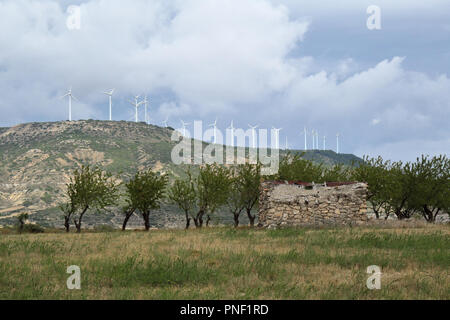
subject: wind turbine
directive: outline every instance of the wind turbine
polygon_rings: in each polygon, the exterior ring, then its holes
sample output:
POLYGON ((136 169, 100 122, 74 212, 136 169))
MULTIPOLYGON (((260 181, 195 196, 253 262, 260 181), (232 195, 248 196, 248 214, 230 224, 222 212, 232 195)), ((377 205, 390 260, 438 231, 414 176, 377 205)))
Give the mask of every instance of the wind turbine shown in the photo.
POLYGON ((275 132, 275 149, 279 149, 279 134, 282 129, 282 128, 277 129, 277 128, 272 127, 275 132))
POLYGON ((231 147, 234 147, 234 130, 235 130, 234 126, 234 122, 232 119, 231 124, 231 125, 228 129, 232 130, 231 131, 231 147))
POLYGON ((214 139, 213 144, 217 144, 217 122, 218 120, 217 117, 214 123, 209 126, 212 127, 213 127, 214 131, 214 139))
POLYGON ((317 130, 316 133, 316 149, 319 150, 320 149, 319 144, 319 134, 317 130))
POLYGON ((135 102, 129 101, 129 103, 135 107, 135 121, 136 123, 139 122, 138 115, 138 110, 139 106, 143 104, 143 102, 138 102, 138 100, 140 96, 138 95, 134 97, 135 102))
POLYGON ((300 133, 304 135, 304 150, 306 151, 308 150, 307 145, 307 130, 305 126, 304 131, 303 133, 300 133))
POLYGON ((109 121, 112 121, 112 97, 114 93, 115 89, 112 89, 112 90, 104 92, 103 93, 108 96, 109 96, 109 121))
POLYGON ((168 119, 169 119, 167 116, 166 121, 165 119, 162 123, 166 129, 168 126, 168 119))
POLYGON ((323 149, 325 152, 326 148, 326 137, 324 134, 323 139, 323 149))
POLYGON ((72 121, 72 99, 76 99, 74 100, 79 101, 72 93, 72 88, 71 86, 68 92, 68 93, 61 97, 61 99, 66 97, 67 95, 69 98, 69 121, 72 121))
POLYGON ((181 119, 182 127, 182 131, 183 129, 182 135, 185 136, 186 136, 186 128, 189 124, 190 126, 190 123, 187 123, 182 120, 181 119))
POLYGON ((148 111, 148 104, 149 102, 147 98, 147 95, 146 95, 142 103, 144 104, 145 108, 145 120, 146 124, 149 124, 148 114, 147 109, 148 111))
POLYGON ((316 150, 315 141, 315 137, 316 139, 315 134, 315 130, 313 130, 315 129, 311 130, 312 144, 312 150, 316 150))
POLYGON ((250 124, 248 125, 251 130, 252 128, 252 136, 253 144, 253 148, 256 148, 257 147, 257 143, 256 130, 259 126, 260 125, 252 126, 250 124))

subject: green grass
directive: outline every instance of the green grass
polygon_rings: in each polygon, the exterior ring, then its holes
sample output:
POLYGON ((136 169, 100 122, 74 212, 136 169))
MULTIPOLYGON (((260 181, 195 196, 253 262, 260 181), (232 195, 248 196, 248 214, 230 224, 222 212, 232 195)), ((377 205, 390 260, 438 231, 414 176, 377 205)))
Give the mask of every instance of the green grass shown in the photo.
POLYGON ((449 267, 450 263, 450 226, 428 226, 419 228, 398 228, 384 229, 377 227, 364 228, 255 230, 251 229, 214 228, 184 231, 178 230, 165 230, 149 232, 93 232, 78 234, 51 233, 35 235, 0 234, 0 299, 258 299, 450 299, 449 267), (382 267, 382 289, 373 291, 366 288, 366 268, 372 264, 382 267), (80 265, 82 289, 73 291, 66 288, 67 273, 66 268, 72 265, 80 265))

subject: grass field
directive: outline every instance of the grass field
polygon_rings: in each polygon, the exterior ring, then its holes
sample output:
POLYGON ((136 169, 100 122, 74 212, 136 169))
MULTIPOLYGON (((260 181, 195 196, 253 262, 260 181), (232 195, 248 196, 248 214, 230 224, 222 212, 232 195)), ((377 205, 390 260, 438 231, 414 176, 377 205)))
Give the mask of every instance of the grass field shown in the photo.
POLYGON ((284 299, 450 299, 450 227, 446 225, 415 228, 390 228, 302 229, 261 230, 218 228, 184 231, 174 231, 86 233, 80 235, 59 233, 35 235, 10 235, 0 234, 0 299, 284 299), (366 270, 369 265, 379 265, 382 269, 382 290, 368 290, 366 286, 367 275, 366 270), (66 268, 74 264, 81 268, 81 290, 68 290, 66 286, 67 275, 66 268))

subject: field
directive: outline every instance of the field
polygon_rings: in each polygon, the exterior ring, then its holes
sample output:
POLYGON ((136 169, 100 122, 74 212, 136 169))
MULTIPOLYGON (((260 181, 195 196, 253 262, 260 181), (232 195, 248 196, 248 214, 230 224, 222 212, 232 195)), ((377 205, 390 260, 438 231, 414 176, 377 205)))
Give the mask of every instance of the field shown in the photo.
POLYGON ((450 226, 344 228, 340 229, 300 229, 262 230, 219 228, 183 231, 158 230, 149 232, 121 232, 72 234, 52 233, 37 235, 0 234, 0 299, 258 299, 450 299, 450 226), (366 270, 371 264, 382 267, 381 290, 368 290, 366 286, 368 275, 366 270), (71 264, 81 267, 81 290, 68 290, 65 284, 69 275, 65 271, 71 264))

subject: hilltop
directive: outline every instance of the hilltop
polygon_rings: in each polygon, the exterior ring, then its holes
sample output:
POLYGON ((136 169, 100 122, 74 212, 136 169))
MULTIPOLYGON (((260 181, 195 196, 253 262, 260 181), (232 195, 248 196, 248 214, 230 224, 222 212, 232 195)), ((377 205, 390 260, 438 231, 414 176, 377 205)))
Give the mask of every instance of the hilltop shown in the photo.
MULTIPOLYGON (((26 211, 31 213, 31 221, 50 226, 59 225, 62 218, 57 206, 64 198, 65 186, 73 170, 83 164, 98 165, 114 174, 119 174, 125 180, 139 170, 149 168, 162 173, 167 173, 172 178, 182 175, 187 166, 176 166, 171 161, 171 152, 176 143, 171 140, 174 129, 160 127, 143 123, 85 120, 87 121, 28 123, 9 128, 0 128, 0 225, 10 224, 14 222, 14 216, 18 213, 26 211)), ((310 151, 305 154, 305 158, 331 165, 335 163, 349 164, 360 159, 353 155, 337 154, 331 151, 310 151)), ((167 205, 158 214, 156 226, 177 226, 182 219, 174 207, 167 205)), ((120 211, 111 216, 91 215, 87 222, 92 222, 117 225, 121 221, 120 211)))

